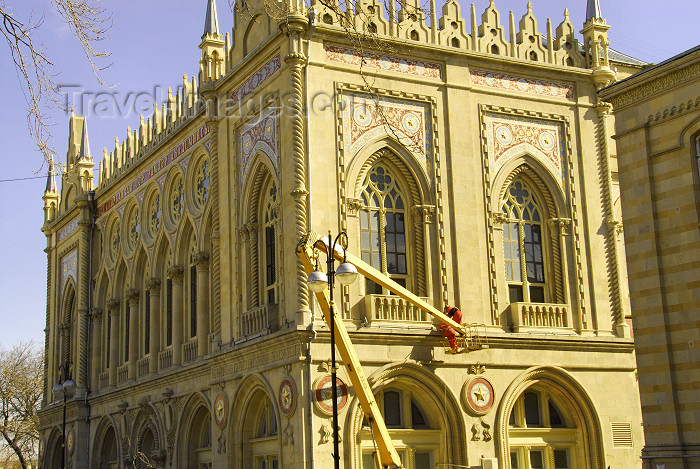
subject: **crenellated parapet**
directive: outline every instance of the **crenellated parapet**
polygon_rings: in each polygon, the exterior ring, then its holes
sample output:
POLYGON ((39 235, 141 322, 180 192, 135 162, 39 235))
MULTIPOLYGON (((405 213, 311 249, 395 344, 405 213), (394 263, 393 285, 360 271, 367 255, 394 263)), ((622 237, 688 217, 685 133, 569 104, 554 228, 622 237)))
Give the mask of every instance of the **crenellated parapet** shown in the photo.
POLYGON ((455 0, 449 0, 443 5, 441 16, 428 24, 428 13, 435 15, 435 1, 429 2, 431 12, 424 11, 424 4, 416 2, 387 2, 383 6, 372 0, 360 0, 354 3, 354 8, 342 9, 337 2, 312 0, 310 6, 314 8, 318 24, 350 31, 351 35, 357 34, 361 43, 371 44, 392 38, 405 41, 409 44, 415 41, 468 51, 570 67, 587 67, 586 62, 580 50, 568 12, 564 11, 564 19, 554 31, 551 20, 546 20, 546 33, 540 31, 530 1, 516 28, 514 12, 509 12, 508 18, 509 28, 504 25, 501 13, 493 0, 481 15, 481 22, 477 23, 477 16, 474 4, 470 8, 470 23, 462 15, 462 6, 455 0))

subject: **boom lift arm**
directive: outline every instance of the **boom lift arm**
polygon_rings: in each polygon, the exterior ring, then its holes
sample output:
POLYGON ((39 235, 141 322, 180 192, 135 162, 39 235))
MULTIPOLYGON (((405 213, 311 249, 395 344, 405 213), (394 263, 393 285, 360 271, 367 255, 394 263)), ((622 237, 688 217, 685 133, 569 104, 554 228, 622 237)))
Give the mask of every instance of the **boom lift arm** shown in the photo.
MULTIPOLYGON (((335 328, 336 345, 367 420, 371 428, 378 451, 378 460, 382 467, 391 467, 402 468, 403 466, 391 440, 378 406, 351 341, 342 319, 329 300, 328 292, 324 290, 315 294, 327 324, 334 324, 335 328), (331 315, 335 317, 331 323, 331 315)), ((341 261, 345 260, 353 264, 361 274, 388 289, 402 298, 451 326, 456 331, 463 336, 467 334, 462 325, 455 322, 449 317, 349 252, 337 248, 333 254, 335 259, 341 261)), ((298 245, 297 252, 308 276, 316 267, 314 249, 317 249, 329 255, 327 240, 310 231, 306 238, 298 245)))

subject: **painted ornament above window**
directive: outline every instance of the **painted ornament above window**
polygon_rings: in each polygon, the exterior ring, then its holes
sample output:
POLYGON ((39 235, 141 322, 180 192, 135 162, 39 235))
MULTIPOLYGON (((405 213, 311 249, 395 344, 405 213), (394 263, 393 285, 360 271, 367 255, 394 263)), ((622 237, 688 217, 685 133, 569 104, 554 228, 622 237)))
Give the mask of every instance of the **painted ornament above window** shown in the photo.
POLYGON ((484 120, 488 145, 489 169, 494 176, 510 159, 527 154, 541 162, 552 174, 562 187, 566 187, 566 169, 565 144, 560 123, 524 117, 495 114, 485 114, 484 120))
POLYGON ((239 185, 242 186, 245 182, 250 165, 256 152, 260 152, 268 158, 276 174, 278 173, 278 134, 277 129, 278 109, 273 107, 263 111, 259 117, 243 126, 240 133, 239 146, 239 185))
POLYGON ((342 98, 343 120, 343 138, 346 155, 350 160, 361 151, 363 147, 375 141, 385 137, 398 141, 412 153, 429 179, 433 181, 433 147, 429 104, 380 96, 375 96, 359 93, 344 93, 342 98))

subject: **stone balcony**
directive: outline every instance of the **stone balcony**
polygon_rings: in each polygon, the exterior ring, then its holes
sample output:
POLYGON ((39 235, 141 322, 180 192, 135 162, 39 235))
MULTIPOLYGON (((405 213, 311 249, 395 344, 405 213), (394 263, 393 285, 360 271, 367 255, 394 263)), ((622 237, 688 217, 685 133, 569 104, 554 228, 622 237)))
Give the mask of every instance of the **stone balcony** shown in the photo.
POLYGON ((266 304, 247 311, 240 317, 240 335, 243 337, 247 337, 267 332, 270 327, 275 323, 277 315, 277 310, 278 306, 275 304, 266 304))
POLYGON ((565 304, 531 303, 517 302, 510 305, 510 312, 512 328, 513 332, 550 332, 555 333, 559 332, 572 333, 571 323, 570 306, 565 304))
MULTIPOLYGON (((373 322, 392 322, 415 323, 428 326, 432 323, 432 317, 426 312, 397 296, 391 295, 374 295, 365 295, 363 305, 365 318, 370 325, 373 322)), ((420 298, 427 302, 429 298, 420 298)))

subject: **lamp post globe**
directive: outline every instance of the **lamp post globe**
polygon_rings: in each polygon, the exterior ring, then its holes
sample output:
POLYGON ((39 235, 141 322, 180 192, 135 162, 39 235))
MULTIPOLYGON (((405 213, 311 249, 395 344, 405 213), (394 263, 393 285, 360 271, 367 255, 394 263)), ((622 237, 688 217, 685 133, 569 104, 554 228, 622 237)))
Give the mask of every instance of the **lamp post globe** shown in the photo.
POLYGON ((344 285, 349 285, 353 283, 357 278, 358 274, 357 270, 354 265, 348 262, 344 262, 335 270, 335 275, 339 282, 344 285))
POLYGON ((307 284, 310 290, 314 292, 321 292, 327 287, 328 283, 328 279, 325 273, 317 269, 310 274, 307 279, 307 284))

